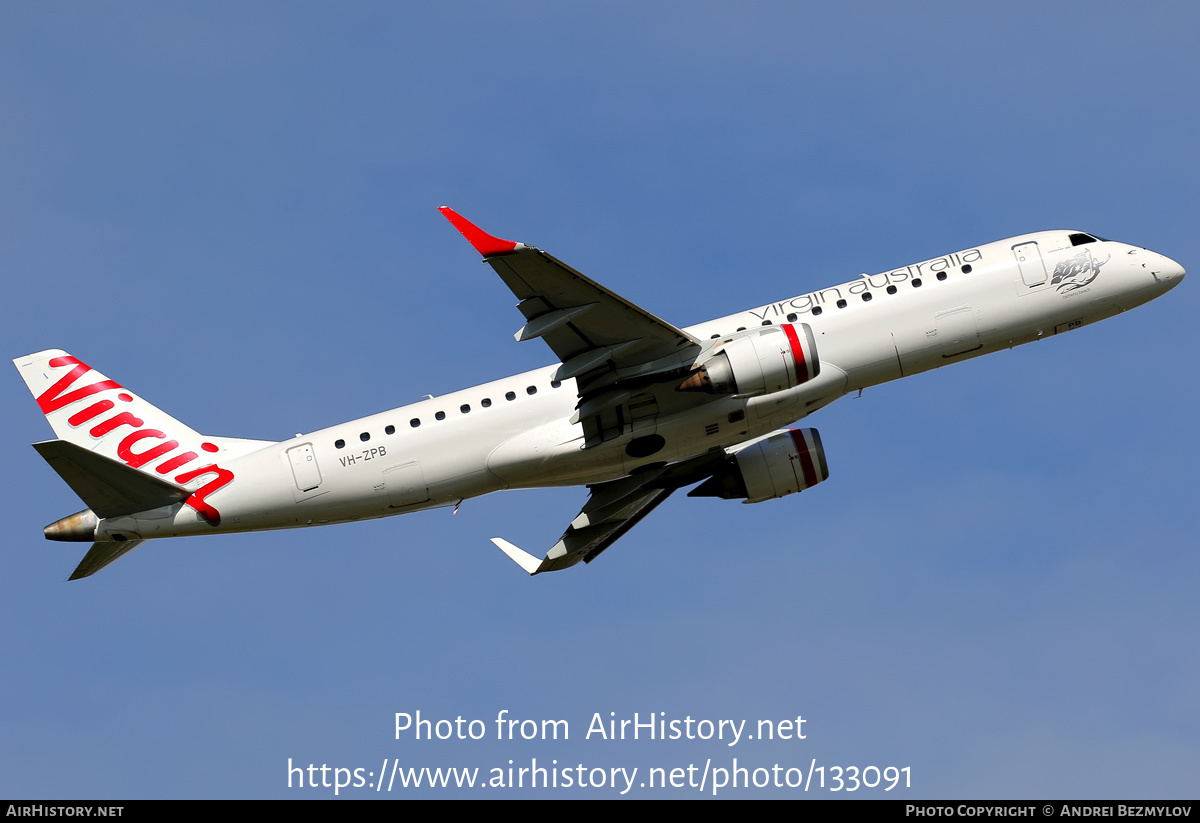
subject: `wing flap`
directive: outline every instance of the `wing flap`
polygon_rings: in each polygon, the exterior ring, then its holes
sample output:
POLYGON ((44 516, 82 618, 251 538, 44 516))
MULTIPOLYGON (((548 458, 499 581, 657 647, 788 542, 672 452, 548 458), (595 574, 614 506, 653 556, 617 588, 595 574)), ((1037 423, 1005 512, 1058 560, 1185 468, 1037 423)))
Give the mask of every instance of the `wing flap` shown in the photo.
POLYGON ((521 301, 519 308, 530 325, 545 316, 557 317, 557 311, 571 312, 593 303, 593 307, 549 328, 540 336, 563 363, 593 350, 622 347, 612 355, 614 371, 672 356, 701 344, 695 338, 604 287, 550 255, 537 249, 527 247, 519 252, 485 258, 505 283, 521 301), (632 341, 635 345, 623 346, 632 341))
POLYGON ((589 486, 589 500, 542 561, 505 540, 496 537, 491 540, 530 575, 564 569, 582 562, 589 563, 624 535, 677 489, 706 479, 726 461, 724 450, 717 450, 701 457, 615 480, 589 486))
POLYGON ((565 569, 582 562, 588 563, 615 542, 672 493, 672 489, 655 488, 640 490, 622 499, 621 505, 611 505, 602 512, 593 510, 593 520, 584 520, 585 525, 576 525, 588 510, 588 506, 566 530, 542 561, 502 538, 492 538, 492 542, 530 575, 565 569))
MULTIPOLYGON (((674 489, 651 489, 633 499, 624 501, 624 505, 610 509, 602 522, 592 524, 579 530, 572 541, 579 547, 574 550, 581 554, 584 562, 588 564, 614 543, 667 498, 674 489)), ((573 526, 564 535, 565 542, 573 526)))
POLYGON ((515 339, 520 342, 541 337, 567 323, 596 306, 596 302, 569 309, 558 309, 538 315, 535 319, 531 320, 514 335, 515 339))

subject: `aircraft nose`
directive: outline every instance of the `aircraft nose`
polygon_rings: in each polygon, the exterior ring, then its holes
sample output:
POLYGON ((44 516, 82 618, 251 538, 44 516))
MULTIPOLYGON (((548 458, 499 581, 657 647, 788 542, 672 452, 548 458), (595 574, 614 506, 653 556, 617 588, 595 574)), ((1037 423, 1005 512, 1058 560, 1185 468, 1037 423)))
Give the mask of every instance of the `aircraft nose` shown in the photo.
POLYGON ((1182 281, 1186 273, 1184 267, 1172 259, 1156 253, 1153 271, 1155 277, 1168 289, 1172 288, 1182 281))

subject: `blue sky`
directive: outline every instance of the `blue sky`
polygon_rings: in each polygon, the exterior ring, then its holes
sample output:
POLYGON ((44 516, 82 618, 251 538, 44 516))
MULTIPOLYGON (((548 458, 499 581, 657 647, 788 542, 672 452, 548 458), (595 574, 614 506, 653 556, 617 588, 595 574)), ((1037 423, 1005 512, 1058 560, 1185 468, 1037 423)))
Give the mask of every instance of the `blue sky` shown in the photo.
MULTIPOLYGON (((1197 269, 1196 10, 1191 4, 731 4, 566 4, 6 4, 0 14, 0 233, 7 357, 64 347, 205 434, 280 439, 551 362, 541 343, 516 344, 514 298, 435 209, 446 202, 493 233, 537 245, 658 315, 682 326, 1029 230, 1076 228, 1155 249, 1197 269)), ((491 767, 551 762, 588 767, 787 766, 910 766, 913 787, 885 797, 1195 797, 1200 747, 1196 525, 1196 347, 1185 334, 1198 308, 1192 279, 1159 301, 1079 332, 866 391, 815 414, 830 461, 831 480, 808 493, 753 506, 677 495, 591 566, 529 580, 487 541, 497 534, 538 553, 555 540, 585 499, 581 489, 502 493, 447 510, 333 528, 150 543, 91 580, 66 584, 81 547, 43 541, 41 526, 78 509, 78 500, 27 444, 51 435, 15 371, 0 385, 7 549, 0 556, 7 593, 0 603, 0 795, 36 797, 329 797, 330 791, 287 789, 287 762, 374 769, 387 757, 415 766, 491 767), (585 741, 593 714, 806 721, 804 741, 585 741), (567 719, 570 741, 396 741, 396 711, 429 717, 567 719)), ((615 797, 610 789, 435 791, 428 796, 615 797)), ((696 796, 696 790, 633 789, 634 797, 696 796)))

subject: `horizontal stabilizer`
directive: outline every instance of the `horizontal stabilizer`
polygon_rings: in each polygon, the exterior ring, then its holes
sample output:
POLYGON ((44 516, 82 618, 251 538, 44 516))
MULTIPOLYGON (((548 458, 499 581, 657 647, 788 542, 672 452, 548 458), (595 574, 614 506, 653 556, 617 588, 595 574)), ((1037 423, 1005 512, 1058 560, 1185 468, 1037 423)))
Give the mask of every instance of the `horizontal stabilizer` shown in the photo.
POLYGON ((98 517, 107 518, 131 514, 181 502, 189 496, 188 491, 63 440, 56 440, 32 444, 38 452, 98 517))
POLYGON ((138 539, 130 540, 96 542, 84 557, 68 580, 77 580, 91 575, 117 560, 145 541, 138 539))

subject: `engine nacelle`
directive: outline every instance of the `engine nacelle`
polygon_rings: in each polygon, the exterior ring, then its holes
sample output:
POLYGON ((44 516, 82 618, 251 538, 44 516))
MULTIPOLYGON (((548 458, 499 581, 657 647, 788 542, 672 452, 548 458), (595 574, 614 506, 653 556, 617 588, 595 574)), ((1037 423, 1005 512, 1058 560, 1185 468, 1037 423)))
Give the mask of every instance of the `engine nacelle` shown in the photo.
POLYGON ((828 478, 828 468, 819 433, 814 429, 792 429, 771 435, 731 454, 727 463, 710 478, 688 494, 694 497, 705 496, 735 499, 745 498, 745 503, 755 503, 788 495, 812 487, 828 478))
POLYGON ((688 377, 678 388, 683 391, 704 391, 711 394, 753 396, 781 391, 804 383, 816 377, 820 370, 814 336, 809 325, 804 323, 764 327, 724 342, 719 351, 688 377))

